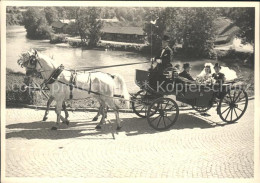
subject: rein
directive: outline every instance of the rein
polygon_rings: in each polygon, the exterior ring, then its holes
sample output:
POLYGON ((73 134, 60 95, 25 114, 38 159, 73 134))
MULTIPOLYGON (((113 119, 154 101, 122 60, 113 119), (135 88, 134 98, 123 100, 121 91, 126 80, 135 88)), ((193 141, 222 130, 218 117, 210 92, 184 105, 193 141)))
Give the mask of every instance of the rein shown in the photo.
POLYGON ((110 65, 106 66, 92 67, 81 67, 78 69, 67 69, 65 70, 72 71, 89 71, 97 69, 109 68, 114 67, 118 67, 131 65, 135 65, 147 63, 150 63, 150 61, 144 61, 146 62, 142 62, 130 63, 126 64, 110 65))

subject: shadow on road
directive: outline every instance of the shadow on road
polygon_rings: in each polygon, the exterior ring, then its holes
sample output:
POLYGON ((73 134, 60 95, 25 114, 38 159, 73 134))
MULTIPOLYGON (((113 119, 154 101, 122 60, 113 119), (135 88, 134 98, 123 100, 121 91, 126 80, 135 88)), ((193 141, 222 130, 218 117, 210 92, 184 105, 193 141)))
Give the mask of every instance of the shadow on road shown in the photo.
MULTIPOLYGON (((56 131, 50 128, 56 124, 53 122, 46 122, 36 121, 25 123, 19 123, 7 125, 6 136, 7 139, 12 138, 38 139, 62 139, 82 137, 93 137, 88 139, 94 139, 95 136, 98 139, 106 134, 116 133, 116 125, 112 119, 112 124, 108 123, 104 124, 101 130, 96 130, 95 127, 98 123, 88 120, 80 120, 80 122, 74 120, 70 122, 69 126, 62 124, 60 125, 60 129, 56 131)), ((176 123, 169 130, 173 131, 175 130, 188 129, 199 128, 203 129, 208 128, 213 128, 217 126, 223 126, 228 124, 210 121, 207 117, 201 116, 197 114, 191 113, 180 114, 176 123)), ((146 119, 142 119, 140 118, 135 118, 122 118, 122 129, 118 133, 125 133, 126 136, 132 136, 146 134, 161 133, 150 127, 146 119)))

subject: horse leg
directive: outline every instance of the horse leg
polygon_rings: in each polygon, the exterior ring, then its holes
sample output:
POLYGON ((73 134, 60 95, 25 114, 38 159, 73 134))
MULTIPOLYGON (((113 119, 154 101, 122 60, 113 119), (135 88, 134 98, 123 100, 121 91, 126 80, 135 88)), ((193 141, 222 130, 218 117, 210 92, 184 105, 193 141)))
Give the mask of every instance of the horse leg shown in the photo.
POLYGON ((45 113, 45 114, 42 121, 46 121, 48 119, 48 115, 50 107, 51 104, 54 99, 54 97, 50 96, 50 97, 47 102, 47 107, 45 113))
POLYGON ((92 121, 97 121, 99 116, 101 115, 102 111, 102 107, 100 105, 98 112, 94 118, 93 117, 92 121))
POLYGON ((62 107, 65 113, 65 121, 64 121, 68 126, 69 124, 69 119, 68 121, 69 114, 67 110, 65 101, 63 101, 62 107))
POLYGON ((105 120, 106 114, 105 109, 106 111, 105 107, 106 109, 105 105, 106 104, 102 102, 102 105, 101 103, 100 108, 102 116, 101 120, 97 126, 94 128, 99 129, 101 129, 101 125, 103 124, 105 120))
POLYGON ((56 106, 56 110, 55 111, 57 115, 56 127, 55 125, 54 127, 53 125, 52 130, 57 130, 59 126, 61 117, 61 113, 62 107, 63 102, 61 101, 57 101, 56 106))
POLYGON ((122 128, 121 125, 120 119, 119 116, 119 112, 117 108, 115 109, 114 109, 116 120, 117 127, 116 130, 120 130, 122 128))

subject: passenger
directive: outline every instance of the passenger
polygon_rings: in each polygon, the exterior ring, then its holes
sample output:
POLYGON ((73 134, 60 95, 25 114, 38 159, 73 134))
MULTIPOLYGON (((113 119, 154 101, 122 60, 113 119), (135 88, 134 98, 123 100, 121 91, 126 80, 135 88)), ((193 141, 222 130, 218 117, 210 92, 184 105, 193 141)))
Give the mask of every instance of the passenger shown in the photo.
POLYGON ((176 64, 174 67, 174 69, 179 75, 180 71, 180 64, 176 64))
POLYGON ((215 80, 215 83, 218 84, 223 84, 224 83, 226 79, 224 74, 220 72, 221 67, 219 63, 216 63, 214 67, 215 73, 212 74, 212 76, 215 80))
POLYGON ((184 71, 179 74, 179 76, 187 79, 191 81, 195 81, 192 76, 191 76, 189 72, 190 72, 191 68, 191 65, 189 63, 185 63, 183 66, 184 71))
POLYGON ((196 83, 201 84, 209 84, 209 85, 214 83, 214 79, 212 77, 212 72, 211 65, 207 64, 205 64, 205 66, 202 72, 198 75, 196 79, 196 83))

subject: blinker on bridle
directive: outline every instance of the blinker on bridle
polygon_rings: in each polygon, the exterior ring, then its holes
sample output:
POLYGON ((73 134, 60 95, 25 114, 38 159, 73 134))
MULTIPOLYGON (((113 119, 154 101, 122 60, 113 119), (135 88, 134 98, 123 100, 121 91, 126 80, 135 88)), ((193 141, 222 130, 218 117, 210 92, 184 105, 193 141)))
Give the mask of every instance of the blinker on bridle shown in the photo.
POLYGON ((35 67, 36 67, 37 60, 35 55, 33 55, 31 56, 30 57, 29 61, 30 65, 31 65, 35 67))

